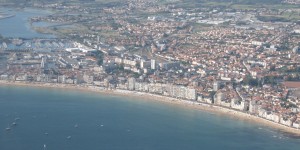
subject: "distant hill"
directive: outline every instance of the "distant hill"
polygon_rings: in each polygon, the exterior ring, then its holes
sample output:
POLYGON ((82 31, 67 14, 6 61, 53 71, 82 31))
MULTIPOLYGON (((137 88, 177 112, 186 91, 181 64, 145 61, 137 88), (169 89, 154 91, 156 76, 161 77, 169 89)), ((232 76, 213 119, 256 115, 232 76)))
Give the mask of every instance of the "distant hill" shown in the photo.
POLYGON ((212 0, 214 1, 229 2, 240 4, 278 4, 282 2, 282 0, 212 0))
POLYGON ((54 2, 70 2, 85 1, 96 1, 94 0, 0 0, 0 2, 7 3, 24 3, 39 2, 49 2, 53 3, 54 2))
POLYGON ((254 4, 278 4, 282 2, 282 0, 184 0, 182 1, 189 2, 193 1, 196 2, 225 2, 237 4, 245 4, 249 5, 254 4))
MULTIPOLYGON (((284 0, 181 0, 177 3, 180 3, 180 1, 184 3, 194 4, 207 3, 220 3, 237 4, 248 5, 265 4, 269 4, 270 5, 279 4, 284 0)), ((67 3, 70 2, 89 2, 93 1, 98 2, 113 2, 111 1, 118 2, 123 2, 126 0, 0 0, 0 5, 6 3, 13 3, 21 5, 25 3, 28 4, 30 4, 34 2, 46 2, 44 3, 50 2, 48 3, 63 2, 67 3)), ((160 0, 163 1, 167 1, 165 0, 160 0)), ((148 0, 150 1, 152 0, 148 0)))
MULTIPOLYGON (((223 2, 233 3, 242 4, 274 4, 281 3, 282 0, 183 0, 181 1, 190 2, 223 2)), ((16 3, 33 2, 65 2, 88 1, 104 1, 102 0, 0 0, 0 2, 13 3, 18 2, 16 3)), ((124 0, 119 0, 122 1, 124 0)))

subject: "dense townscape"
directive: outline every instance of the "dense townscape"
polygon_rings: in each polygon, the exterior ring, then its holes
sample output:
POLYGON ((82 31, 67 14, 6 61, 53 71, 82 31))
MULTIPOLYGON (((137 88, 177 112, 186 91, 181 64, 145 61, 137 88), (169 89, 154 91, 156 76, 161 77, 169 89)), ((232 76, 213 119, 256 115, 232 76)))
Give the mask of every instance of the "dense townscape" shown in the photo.
POLYGON ((59 2, 36 2, 32 4, 36 8, 48 9, 56 12, 52 15, 32 17, 29 21, 33 24, 37 22, 55 23, 56 25, 48 27, 37 27, 36 30, 40 32, 55 34, 57 38, 46 39, 37 38, 31 39, 0 37, 0 80, 15 82, 66 84, 113 90, 117 89, 149 93, 191 101, 195 101, 220 106, 247 113, 287 126, 300 129, 300 69, 300 17, 299 0, 283 0, 276 6, 246 7, 242 5, 210 3, 205 6, 191 6, 183 1, 135 0, 124 1, 106 3, 88 2, 84 4, 59 2))

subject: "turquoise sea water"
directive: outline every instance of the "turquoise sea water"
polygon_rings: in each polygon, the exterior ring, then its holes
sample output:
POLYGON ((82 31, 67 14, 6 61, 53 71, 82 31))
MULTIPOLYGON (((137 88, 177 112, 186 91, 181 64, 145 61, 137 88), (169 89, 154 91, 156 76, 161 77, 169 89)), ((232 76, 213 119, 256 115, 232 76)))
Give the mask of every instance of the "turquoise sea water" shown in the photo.
POLYGON ((126 97, 110 96, 93 93, 64 90, 45 89, 22 87, 0 86, 0 150, 42 150, 45 143, 48 150, 197 150, 201 149, 218 150, 298 150, 300 146, 300 140, 289 137, 275 130, 253 123, 202 111, 159 102, 126 97), (10 124, 11 127, 10 132, 5 130, 10 124), (15 126, 11 126, 14 121, 18 124, 15 126), (15 118, 20 118, 20 120, 15 121, 15 118))
POLYGON ((10 37, 19 38, 19 37, 24 38, 51 38, 55 37, 55 36, 48 34, 42 34, 35 32, 32 28, 31 30, 30 24, 28 21, 31 17, 42 16, 51 14, 51 12, 42 10, 32 9, 27 8, 23 9, 6 8, 0 7, 0 12, 3 12, 7 14, 14 14, 15 16, 10 18, 2 19, 0 19, 0 34, 6 37, 10 37))

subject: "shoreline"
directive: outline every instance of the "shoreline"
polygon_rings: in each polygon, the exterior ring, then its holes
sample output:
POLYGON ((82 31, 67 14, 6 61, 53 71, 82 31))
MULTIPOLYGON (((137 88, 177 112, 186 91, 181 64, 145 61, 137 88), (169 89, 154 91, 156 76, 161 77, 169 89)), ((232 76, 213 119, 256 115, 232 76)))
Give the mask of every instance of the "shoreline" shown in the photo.
POLYGON ((14 14, 10 15, 5 15, 1 16, 0 14, 0 20, 11 18, 17 16, 14 14))
POLYGON ((219 106, 210 104, 203 103, 196 101, 192 101, 182 100, 170 97, 148 93, 140 92, 136 91, 132 91, 117 89, 113 90, 101 89, 100 87, 96 88, 92 86, 86 86, 74 85, 64 84, 46 83, 24 82, 18 82, 0 81, 0 86, 11 86, 43 88, 60 89, 67 90, 98 93, 98 94, 114 96, 123 96, 130 97, 135 99, 139 98, 143 98, 143 100, 148 100, 174 105, 181 107, 187 108, 191 108, 197 110, 214 113, 212 114, 216 115, 220 115, 232 118, 239 120, 243 120, 252 123, 260 124, 267 127, 274 129, 280 132, 296 138, 300 138, 300 130, 295 128, 289 127, 272 121, 256 116, 243 112, 224 107, 219 106))

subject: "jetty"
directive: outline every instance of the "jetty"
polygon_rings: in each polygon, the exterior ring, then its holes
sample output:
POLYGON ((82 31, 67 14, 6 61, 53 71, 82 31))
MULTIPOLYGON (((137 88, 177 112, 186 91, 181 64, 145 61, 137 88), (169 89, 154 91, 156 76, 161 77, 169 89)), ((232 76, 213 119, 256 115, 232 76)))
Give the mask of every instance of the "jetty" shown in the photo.
POLYGON ((10 17, 15 17, 15 14, 7 15, 9 14, 0 14, 0 20, 3 19, 12 18, 10 17))

